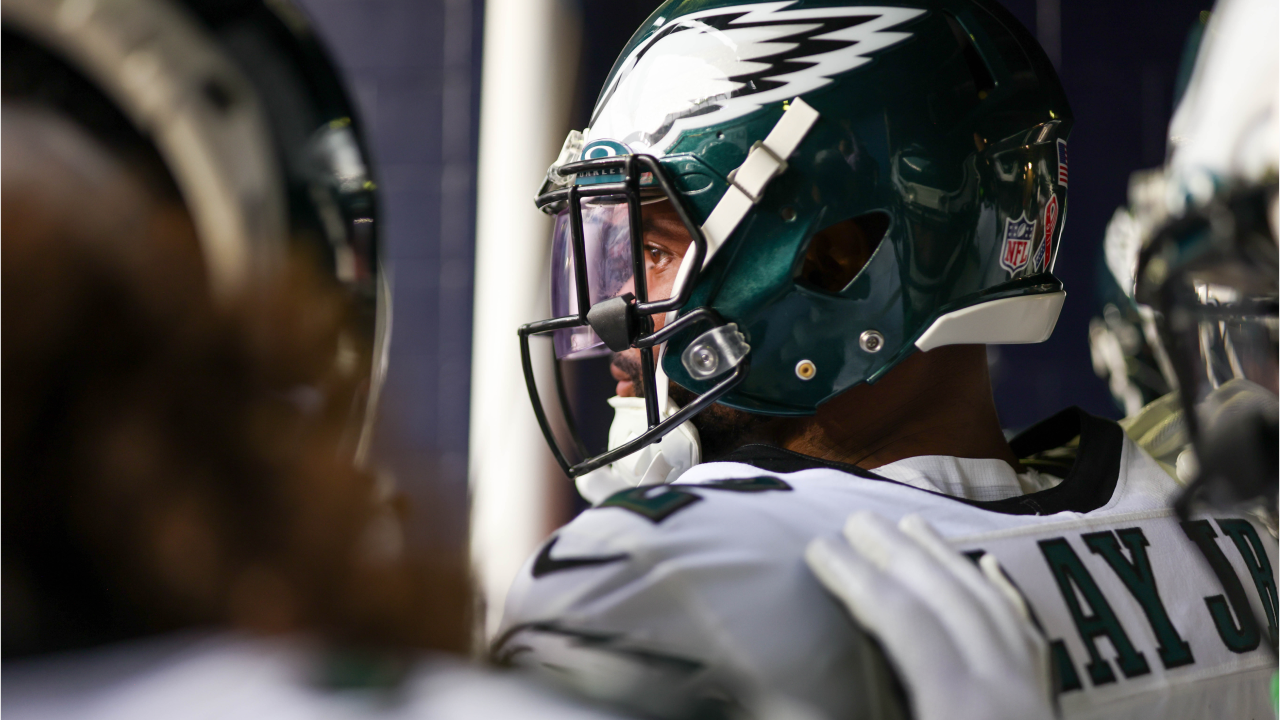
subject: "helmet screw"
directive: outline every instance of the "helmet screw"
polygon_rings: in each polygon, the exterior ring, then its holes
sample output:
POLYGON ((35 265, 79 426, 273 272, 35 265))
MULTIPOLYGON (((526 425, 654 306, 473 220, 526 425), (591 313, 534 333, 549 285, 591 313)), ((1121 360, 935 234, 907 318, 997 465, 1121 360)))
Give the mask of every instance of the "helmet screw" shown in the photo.
POLYGON ((719 363, 719 359, 717 353, 710 347, 706 345, 700 345, 694 349, 691 355, 691 363, 696 370, 701 373, 703 377, 709 377, 713 375, 719 363))
POLYGON ((795 373, 798 378, 803 381, 811 380, 816 374, 816 367, 814 363, 807 358, 798 362, 795 368, 795 373))
POLYGON ((884 338, 882 334, 875 330, 866 330, 860 335, 859 342, 861 349, 869 353, 877 353, 884 347, 884 338))

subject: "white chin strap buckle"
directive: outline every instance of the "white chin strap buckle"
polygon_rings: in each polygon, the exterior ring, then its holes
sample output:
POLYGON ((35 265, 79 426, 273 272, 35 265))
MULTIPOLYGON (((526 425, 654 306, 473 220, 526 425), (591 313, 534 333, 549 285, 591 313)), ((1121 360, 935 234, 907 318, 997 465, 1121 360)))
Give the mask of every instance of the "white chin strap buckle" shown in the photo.
MULTIPOLYGON (((609 465, 578 477, 576 483, 579 493, 594 506, 616 493, 634 487, 672 483, 689 469, 701 461, 700 443, 697 432, 691 422, 685 422, 659 440, 609 465)), ((609 449, 614 449, 637 437, 648 429, 644 398, 613 397, 608 401, 615 411, 615 416, 609 432, 609 449)), ((668 399, 662 413, 663 420, 678 411, 678 406, 668 399)))

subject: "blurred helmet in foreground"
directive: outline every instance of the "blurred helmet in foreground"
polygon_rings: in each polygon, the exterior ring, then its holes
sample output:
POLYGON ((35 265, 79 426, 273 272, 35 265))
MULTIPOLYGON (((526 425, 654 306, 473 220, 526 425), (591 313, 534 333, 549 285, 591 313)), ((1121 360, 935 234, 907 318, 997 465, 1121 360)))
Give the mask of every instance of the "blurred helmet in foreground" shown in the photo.
POLYGON ((1194 481, 1182 505, 1199 492, 1215 503, 1232 503, 1265 496, 1271 513, 1275 512, 1277 480, 1277 223, 1277 170, 1280 166, 1278 5, 1264 0, 1223 0, 1208 23, 1187 90, 1169 127, 1169 159, 1163 170, 1135 175, 1131 183, 1129 215, 1135 226, 1131 266, 1122 261, 1109 262, 1122 285, 1133 289, 1134 300, 1153 309, 1152 319, 1181 393, 1187 431, 1195 452, 1180 462, 1179 473, 1194 481))
POLYGON ((333 358, 346 376, 367 379, 351 403, 352 449, 359 459, 367 451, 369 430, 384 368, 389 299, 379 270, 376 190, 359 122, 337 72, 302 14, 285 0, 3 0, 4 103, 37 105, 55 110, 114 147, 136 145, 160 159, 161 171, 179 192, 196 230, 211 292, 218 298, 232 298, 255 280, 280 272, 290 254, 313 259, 349 297, 353 320, 333 358))

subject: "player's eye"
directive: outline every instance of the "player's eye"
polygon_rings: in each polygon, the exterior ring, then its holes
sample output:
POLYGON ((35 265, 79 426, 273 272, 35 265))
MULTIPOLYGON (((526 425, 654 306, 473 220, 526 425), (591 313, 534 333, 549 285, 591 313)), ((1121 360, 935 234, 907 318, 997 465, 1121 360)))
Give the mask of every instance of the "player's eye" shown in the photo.
POLYGON ((662 268, 673 259, 674 255, 660 246, 651 244, 646 244, 645 248, 646 258, 650 265, 656 268, 662 268))

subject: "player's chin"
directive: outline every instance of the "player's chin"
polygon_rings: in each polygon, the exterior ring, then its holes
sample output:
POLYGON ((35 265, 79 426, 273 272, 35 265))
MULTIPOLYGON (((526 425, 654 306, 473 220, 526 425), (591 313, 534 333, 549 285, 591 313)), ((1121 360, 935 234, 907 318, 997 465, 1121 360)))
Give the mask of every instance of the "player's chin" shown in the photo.
POLYGON ((643 397, 643 384, 640 379, 640 370, 638 362, 628 352, 616 353, 612 356, 610 368, 611 375, 617 381, 616 390, 616 395, 620 397, 643 397))

